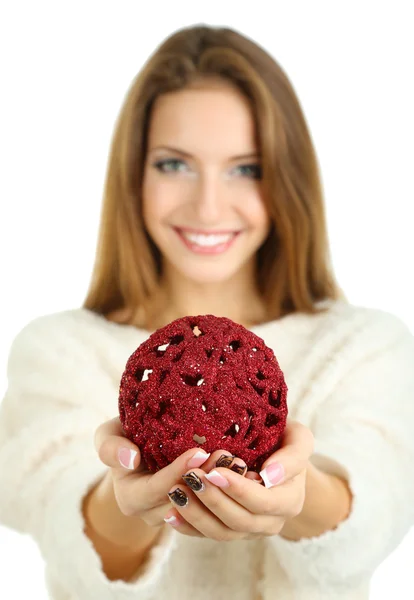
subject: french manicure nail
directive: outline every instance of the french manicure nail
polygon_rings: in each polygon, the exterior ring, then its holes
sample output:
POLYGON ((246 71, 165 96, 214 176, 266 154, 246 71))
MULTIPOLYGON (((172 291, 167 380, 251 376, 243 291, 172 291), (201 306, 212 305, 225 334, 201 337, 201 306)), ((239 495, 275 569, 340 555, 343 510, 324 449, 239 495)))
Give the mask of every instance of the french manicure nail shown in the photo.
POLYGON ((174 527, 178 526, 179 525, 179 521, 176 516, 172 515, 172 516, 164 518, 164 521, 174 527))
POLYGON ((137 451, 124 447, 118 448, 118 458, 121 465, 123 467, 130 470, 134 470, 134 460, 137 454, 137 451))
POLYGON ((283 479, 285 474, 283 465, 279 463, 273 463, 269 465, 259 473, 262 478, 266 487, 270 488, 280 483, 283 479))
POLYGON ((188 460, 187 466, 189 469, 193 468, 197 468, 199 467, 206 462, 210 455, 210 453, 206 453, 203 451, 197 451, 189 461, 188 460))
POLYGON ((219 487, 227 487, 230 485, 227 479, 218 472, 214 470, 204 476, 210 481, 210 482, 219 487))

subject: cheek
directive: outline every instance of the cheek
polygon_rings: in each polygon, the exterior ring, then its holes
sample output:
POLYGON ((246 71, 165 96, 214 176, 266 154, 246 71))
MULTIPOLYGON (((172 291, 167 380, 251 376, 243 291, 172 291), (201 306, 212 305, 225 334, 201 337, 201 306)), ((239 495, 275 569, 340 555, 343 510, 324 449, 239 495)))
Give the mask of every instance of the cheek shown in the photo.
POLYGON ((269 215, 263 199, 259 195, 255 194, 246 199, 243 207, 243 211, 246 219, 254 229, 260 230, 262 232, 267 232, 270 227, 270 217, 269 215))
POLYGON ((143 184, 143 210, 144 218, 148 227, 149 222, 156 226, 157 222, 167 219, 183 203, 183 195, 180 191, 179 187, 172 182, 160 181, 150 177, 143 184))

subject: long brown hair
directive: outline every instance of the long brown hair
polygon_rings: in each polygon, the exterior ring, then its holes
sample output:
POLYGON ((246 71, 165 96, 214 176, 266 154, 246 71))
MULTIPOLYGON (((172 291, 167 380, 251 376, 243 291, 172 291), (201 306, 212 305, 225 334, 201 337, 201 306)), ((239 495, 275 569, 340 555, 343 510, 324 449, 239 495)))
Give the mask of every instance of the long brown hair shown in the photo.
POLYGON ((148 128, 154 101, 161 94, 179 90, 212 77, 224 79, 236 86, 249 100, 255 122, 262 163, 263 196, 272 222, 269 236, 257 253, 257 284, 267 309, 268 320, 276 319, 295 311, 316 312, 319 301, 344 297, 331 269, 323 196, 316 155, 306 121, 293 87, 281 67, 267 52, 252 41, 234 30, 203 25, 185 28, 173 34, 159 46, 132 82, 116 123, 109 155, 96 256, 90 285, 83 307, 107 317, 116 313, 124 315, 118 321, 145 327, 151 320, 158 292, 162 263, 160 253, 145 229, 142 216, 141 187, 146 152, 148 128))

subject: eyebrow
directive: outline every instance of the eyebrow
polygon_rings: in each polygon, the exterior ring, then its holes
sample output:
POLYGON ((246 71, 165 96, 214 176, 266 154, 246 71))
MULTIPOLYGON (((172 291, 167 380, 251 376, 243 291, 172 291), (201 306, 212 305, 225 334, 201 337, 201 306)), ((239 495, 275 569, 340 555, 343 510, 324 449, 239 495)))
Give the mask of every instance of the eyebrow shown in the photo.
MULTIPOLYGON (((170 146, 158 146, 151 149, 150 152, 157 150, 165 150, 173 152, 181 155, 188 158, 194 158, 192 155, 178 148, 170 146)), ((232 160, 238 160, 252 158, 260 158, 260 154, 256 152, 252 152, 246 154, 234 156, 229 159, 232 160)))

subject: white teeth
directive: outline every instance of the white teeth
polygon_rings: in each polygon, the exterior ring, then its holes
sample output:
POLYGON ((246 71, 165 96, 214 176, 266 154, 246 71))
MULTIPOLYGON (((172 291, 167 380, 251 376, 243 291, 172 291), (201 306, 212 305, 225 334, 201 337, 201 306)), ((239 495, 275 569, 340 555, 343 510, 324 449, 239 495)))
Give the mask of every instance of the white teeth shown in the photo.
POLYGON ((209 235, 201 234, 193 234, 185 232, 181 232, 184 237, 193 243, 202 246, 214 246, 220 244, 226 243, 235 235, 234 233, 226 234, 207 234, 209 235))

